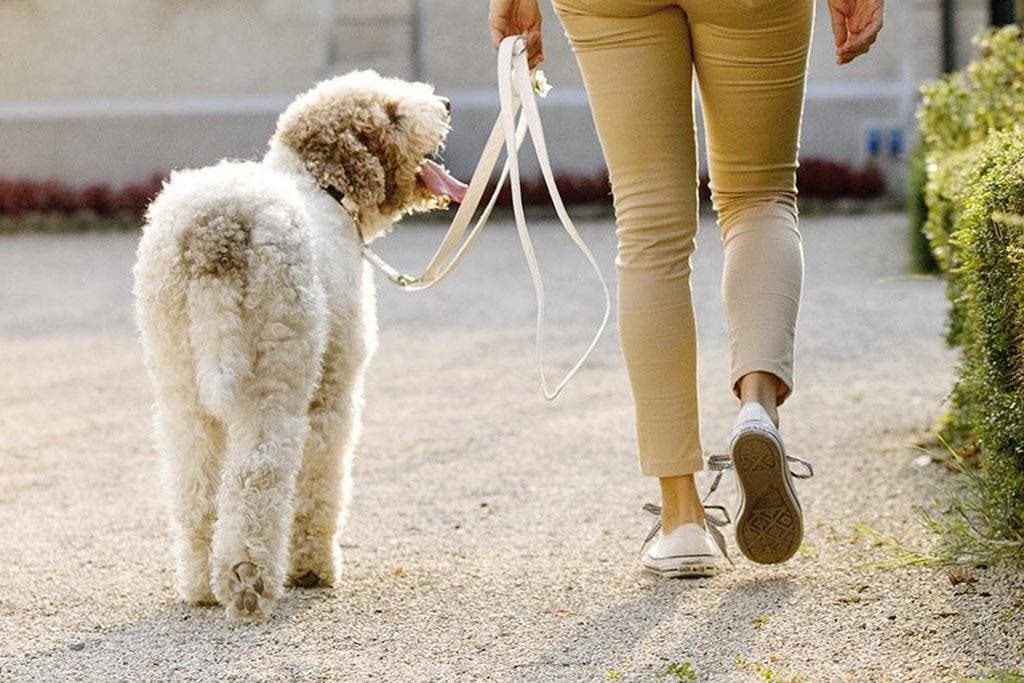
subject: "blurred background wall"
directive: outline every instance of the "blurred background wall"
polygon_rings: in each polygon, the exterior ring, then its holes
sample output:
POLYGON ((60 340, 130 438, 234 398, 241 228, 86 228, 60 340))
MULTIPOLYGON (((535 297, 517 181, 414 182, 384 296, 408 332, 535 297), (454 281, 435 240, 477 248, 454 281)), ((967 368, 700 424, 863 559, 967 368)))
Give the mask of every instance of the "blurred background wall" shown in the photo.
MULTIPOLYGON (((0 5, 0 136, 4 151, 0 176, 120 184, 173 168, 206 164, 223 157, 252 157, 262 154, 278 113, 298 94, 320 79, 355 68, 373 67, 385 74, 430 81, 453 101, 454 127, 445 156, 453 172, 468 178, 496 114, 495 53, 488 40, 486 0, 153 0, 73 2, 69 0, 1 0, 0 5)), ((802 155, 862 165, 872 149, 905 148, 911 145, 917 83, 968 62, 971 52, 970 36, 991 21, 990 0, 903 0, 886 5, 886 25, 870 53, 843 67, 835 65, 826 0, 818 0, 802 140, 802 155)), ((545 72, 555 89, 542 103, 542 114, 557 170, 588 174, 604 168, 575 60, 548 0, 542 0, 545 17, 545 72)))

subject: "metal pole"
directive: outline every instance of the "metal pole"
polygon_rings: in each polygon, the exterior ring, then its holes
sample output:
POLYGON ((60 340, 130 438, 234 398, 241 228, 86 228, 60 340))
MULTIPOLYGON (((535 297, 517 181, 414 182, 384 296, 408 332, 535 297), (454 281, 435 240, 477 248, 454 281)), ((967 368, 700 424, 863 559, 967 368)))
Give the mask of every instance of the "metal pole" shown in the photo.
POLYGON ((956 62, 955 5, 953 0, 942 0, 941 7, 942 34, 943 48, 943 73, 950 73, 956 69, 956 62))
POLYGON ((1019 9, 1022 3, 1011 0, 990 0, 990 24, 993 26, 1005 26, 1015 21, 1015 3, 1019 12, 1019 9))

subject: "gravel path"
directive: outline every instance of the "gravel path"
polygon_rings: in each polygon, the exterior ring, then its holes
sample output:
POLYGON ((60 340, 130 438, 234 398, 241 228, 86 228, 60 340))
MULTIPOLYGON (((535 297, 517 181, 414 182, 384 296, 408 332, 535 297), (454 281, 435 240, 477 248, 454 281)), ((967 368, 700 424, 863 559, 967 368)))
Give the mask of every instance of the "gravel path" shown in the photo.
MULTIPOLYGON (((628 385, 613 327, 563 397, 551 405, 539 396, 532 333, 533 300, 527 272, 510 226, 492 226, 452 280, 424 295, 380 289, 382 344, 368 380, 366 422, 356 470, 355 498, 344 540, 344 579, 335 591, 292 592, 268 624, 231 626, 219 609, 190 608, 176 602, 149 426, 150 391, 132 329, 129 273, 136 241, 130 234, 0 237, 0 557, 0 680, 525 680, 667 680, 684 677, 687 665, 706 681, 784 680, 950 680, 1023 666, 1022 621, 1000 620, 1024 591, 1024 578, 1008 569, 972 569, 976 582, 952 586, 944 569, 863 569, 889 556, 854 525, 865 524, 923 551, 930 546, 913 509, 950 481, 938 468, 913 465, 951 386, 956 355, 941 342, 946 306, 940 280, 908 277, 901 214, 834 218, 804 217, 806 279, 798 332, 796 390, 780 415, 790 453, 814 460, 818 476, 799 485, 808 520, 807 543, 793 561, 778 567, 755 566, 737 555, 737 569, 710 581, 662 580, 641 572, 636 553, 652 519, 640 506, 657 495, 656 480, 641 477, 635 462, 628 385)), ((703 223, 692 280, 699 319, 703 437, 709 452, 723 451, 737 406, 728 389, 727 343, 718 285, 722 253, 715 223, 703 223)), ((599 290, 555 223, 537 221, 535 231, 551 298, 551 366, 565 369, 600 317, 599 290)), ((418 223, 388 237, 380 251, 411 268, 425 262, 442 232, 439 223, 418 223)), ((579 226, 612 278, 614 237, 610 219, 592 219, 579 226)))

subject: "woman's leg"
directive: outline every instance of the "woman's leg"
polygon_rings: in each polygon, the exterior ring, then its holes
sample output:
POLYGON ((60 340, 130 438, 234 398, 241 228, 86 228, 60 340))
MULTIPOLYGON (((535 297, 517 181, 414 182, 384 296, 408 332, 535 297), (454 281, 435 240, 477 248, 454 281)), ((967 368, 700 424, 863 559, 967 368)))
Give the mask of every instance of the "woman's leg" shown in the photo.
POLYGON ((759 400, 778 422, 775 407, 785 402, 793 388, 793 346, 803 279, 803 255, 798 223, 795 180, 808 57, 814 13, 814 0, 745 0, 745 3, 680 0, 689 17, 695 67, 706 128, 713 204, 717 212, 725 253, 721 287, 730 333, 731 390, 743 402, 759 400))
POLYGON ((617 269, 619 334, 635 401, 639 465, 643 474, 661 478, 666 532, 685 521, 702 521, 702 511, 691 474, 703 468, 697 397, 697 341, 690 285, 690 263, 698 221, 697 169, 689 30, 682 9, 667 0, 554 0, 554 5, 577 58, 610 177, 614 199, 618 241, 617 269))

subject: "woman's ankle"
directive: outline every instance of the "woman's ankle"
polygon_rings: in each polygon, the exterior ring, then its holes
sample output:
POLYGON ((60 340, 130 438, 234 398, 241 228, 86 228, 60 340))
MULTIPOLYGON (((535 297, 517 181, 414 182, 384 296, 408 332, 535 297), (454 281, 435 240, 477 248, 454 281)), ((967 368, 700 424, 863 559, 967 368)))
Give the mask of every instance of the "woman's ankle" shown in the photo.
POLYGON ((772 373, 760 371, 755 371, 743 375, 739 381, 740 399, 741 405, 756 401, 762 405, 771 418, 777 428, 779 424, 778 406, 777 404, 779 392, 783 386, 781 380, 772 373))
POLYGON ((688 523, 694 523, 703 526, 704 522, 704 512, 693 474, 670 477, 663 477, 659 479, 661 488, 662 510, 661 516, 663 533, 667 534, 682 525, 688 523))

